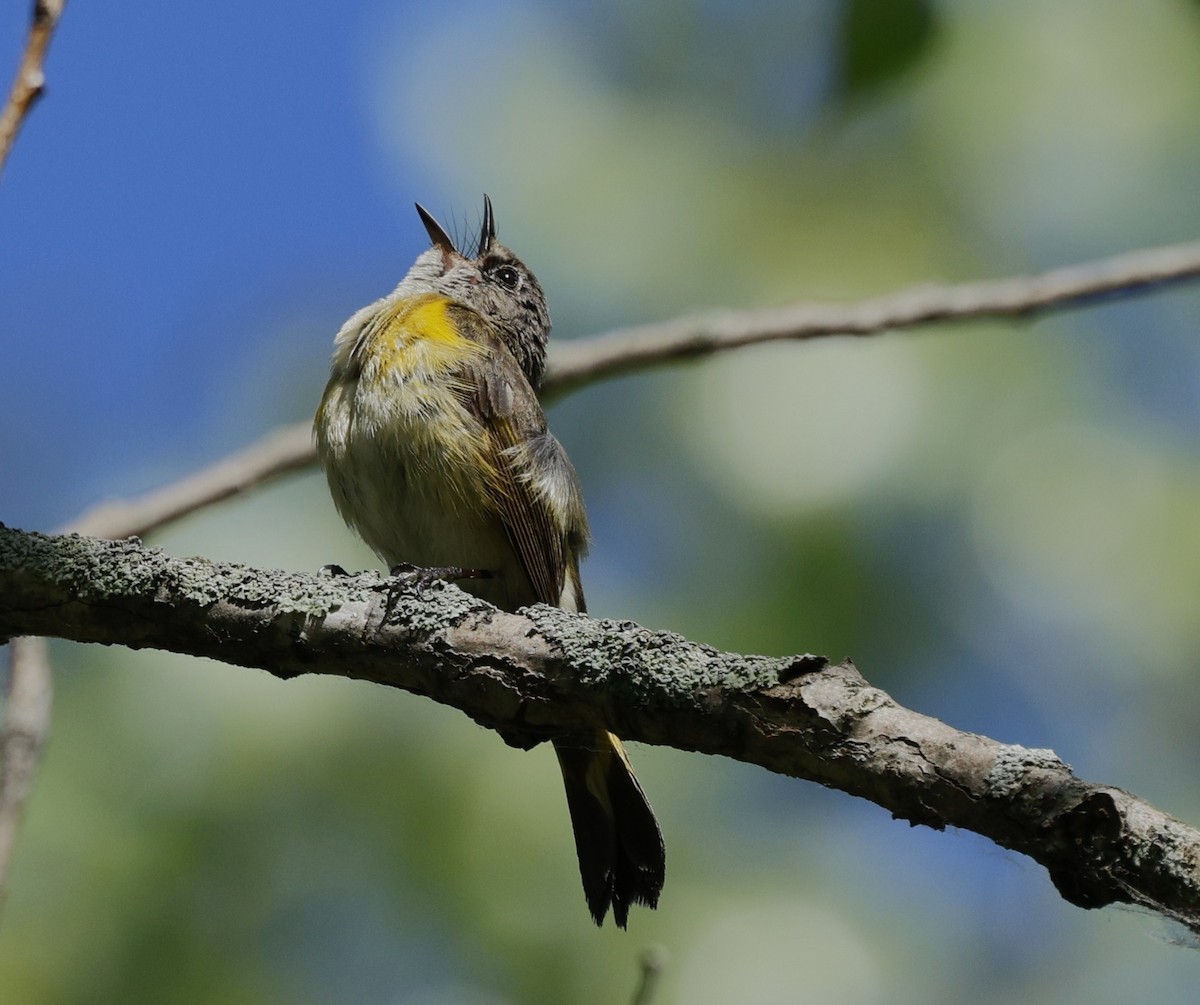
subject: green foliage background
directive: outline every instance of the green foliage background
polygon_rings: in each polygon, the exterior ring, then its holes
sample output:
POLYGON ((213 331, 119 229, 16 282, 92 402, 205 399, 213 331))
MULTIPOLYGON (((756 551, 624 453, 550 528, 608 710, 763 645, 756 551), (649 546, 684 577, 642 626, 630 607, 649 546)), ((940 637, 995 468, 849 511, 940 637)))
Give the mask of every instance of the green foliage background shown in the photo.
MULTIPOLYGON (((628 933, 592 928, 580 896, 562 791, 549 750, 518 754, 456 713, 406 695, 336 679, 286 682, 199 660, 61 645, 54 736, 22 839, 0 938, 0 1000, 14 1004, 607 1003, 630 1000, 642 949, 659 942, 671 953, 657 1003, 1089 1002, 1192 1001, 1199 960, 1162 921, 1130 912, 1085 913, 1059 901, 1042 870, 971 835, 912 829, 872 805, 736 763, 638 746, 632 753, 667 833, 670 872, 661 910, 636 914, 628 933)), ((731 3, 450 5, 436 11, 367 7, 357 60, 370 144, 344 153, 395 179, 390 226, 418 236, 411 200, 470 219, 483 190, 495 200, 502 238, 531 263, 548 291, 559 340, 706 307, 867 296, 916 282, 1022 273, 1147 244, 1192 239, 1200 229, 1200 11, 1171 0, 731 3)), ((1200 821, 1195 765, 1200 733, 1200 486, 1198 294, 1185 289, 1041 320, 762 348, 590 387, 555 405, 550 419, 579 466, 596 529, 585 577, 592 609, 739 651, 846 655, 903 702, 964 728, 1057 752, 1084 776, 1130 788, 1185 820, 1200 821)), ((175 553, 303 569, 376 564, 339 523, 316 473, 190 519, 157 541, 175 553)), ((289 296, 272 291, 254 305, 262 324, 212 394, 213 441, 235 445, 315 405, 336 320, 298 315, 289 296)), ((112 488, 132 494, 155 481, 134 459, 112 488)), ((363 286, 340 302, 341 317, 384 290, 363 286)), ((400 276, 408 260, 379 260, 377 275, 400 276)), ((283 9, 277 46, 290 44, 283 9)))

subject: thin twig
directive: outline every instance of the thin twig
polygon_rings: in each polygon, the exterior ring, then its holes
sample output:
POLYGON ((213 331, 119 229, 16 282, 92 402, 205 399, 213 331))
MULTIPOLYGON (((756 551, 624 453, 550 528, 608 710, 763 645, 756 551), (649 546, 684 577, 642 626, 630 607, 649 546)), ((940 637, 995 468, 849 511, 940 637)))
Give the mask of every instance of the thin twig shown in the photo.
POLYGON ((556 345, 543 387, 546 394, 559 395, 586 383, 659 364, 718 353, 753 344, 836 335, 871 335, 933 323, 985 318, 1018 318, 1083 304, 1102 297, 1133 294, 1200 276, 1200 241, 1135 251, 1028 276, 953 284, 932 284, 907 288, 893 293, 853 303, 801 302, 778 308, 718 311, 614 330, 602 335, 556 345))
MULTIPOLYGON (((908 288, 884 296, 846 304, 803 302, 780 308, 722 312, 615 330, 578 341, 558 344, 552 353, 543 387, 543 397, 558 397, 586 384, 650 366, 771 341, 839 335, 870 335, 924 324, 989 317, 1020 317, 1083 304, 1098 297, 1137 293, 1200 276, 1200 241, 1187 244, 1146 249, 1026 277, 908 288)), ((74 521, 66 529, 105 537, 144 536, 180 517, 316 462, 309 422, 279 428, 235 454, 159 490, 133 500, 100 505, 74 521)))
POLYGON ((145 536, 204 507, 241 494, 290 472, 310 465, 314 459, 311 424, 299 423, 272 431, 247 447, 162 488, 128 500, 104 503, 90 509, 68 525, 63 531, 116 539, 132 536, 145 536))
POLYGON ((2 172, 17 135, 27 115, 45 89, 45 59, 55 29, 65 7, 66 0, 35 0, 30 29, 22 59, 7 102, 0 116, 0 174, 2 172))
POLYGON ((0 739, 0 909, 5 901, 9 870, 26 803, 31 791, 49 727, 52 693, 46 640, 38 637, 13 639, 10 650, 4 713, 4 727, 0 739))
MULTIPOLYGON (((587 384, 658 365, 767 342, 844 335, 866 336, 928 324, 984 318, 1018 318, 1082 305, 1099 298, 1131 295, 1200 277, 1200 242, 1141 250, 1025 277, 907 288, 883 296, 846 304, 800 302, 787 307, 740 311, 724 311, 615 330, 575 341, 558 343, 552 351, 542 389, 542 398, 556 398, 587 384)), ((145 535, 181 516, 287 473, 316 463, 309 422, 277 429, 229 458, 137 500, 98 507, 71 524, 70 529, 106 537, 145 535), (176 495, 185 501, 174 512, 176 495)))

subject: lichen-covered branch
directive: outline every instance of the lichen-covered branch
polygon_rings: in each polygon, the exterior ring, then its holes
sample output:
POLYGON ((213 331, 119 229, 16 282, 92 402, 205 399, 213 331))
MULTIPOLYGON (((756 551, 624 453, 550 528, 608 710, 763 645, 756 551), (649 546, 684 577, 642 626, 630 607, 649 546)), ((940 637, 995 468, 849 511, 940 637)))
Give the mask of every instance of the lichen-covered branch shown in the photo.
POLYGON ((456 707, 518 747, 604 724, 630 739, 730 757, 863 796, 912 823, 967 828, 1043 863, 1064 898, 1086 908, 1128 902, 1161 912, 1200 933, 1200 833, 1122 790, 1081 781, 1051 751, 1023 748, 962 731, 907 708, 867 682, 850 663, 833 665, 814 655, 776 658, 730 654, 626 622, 599 621, 541 606, 515 614, 500 612, 449 586, 389 582, 373 573, 341 578, 268 571, 170 556, 132 540, 112 542, 77 536, 51 537, 0 528, 0 637, 33 634, 194 654, 268 671, 284 679, 308 672, 341 675, 398 687, 456 707))

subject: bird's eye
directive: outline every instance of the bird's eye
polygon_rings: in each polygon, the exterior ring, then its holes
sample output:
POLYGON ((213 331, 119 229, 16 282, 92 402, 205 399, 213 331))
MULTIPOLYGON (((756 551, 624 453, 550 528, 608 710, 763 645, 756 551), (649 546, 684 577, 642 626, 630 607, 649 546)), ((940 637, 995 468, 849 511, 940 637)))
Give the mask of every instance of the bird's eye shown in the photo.
POLYGON ((494 270, 492 274, 499 283, 510 290, 516 289, 519 283, 520 277, 518 271, 513 267, 506 265, 501 265, 494 270))

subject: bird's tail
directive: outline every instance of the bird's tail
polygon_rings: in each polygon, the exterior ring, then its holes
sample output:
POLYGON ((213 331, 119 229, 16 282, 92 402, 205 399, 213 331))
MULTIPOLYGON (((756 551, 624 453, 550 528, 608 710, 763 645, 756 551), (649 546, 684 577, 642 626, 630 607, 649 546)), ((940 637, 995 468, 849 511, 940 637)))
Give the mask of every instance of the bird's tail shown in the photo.
POLYGON ((657 820, 638 781, 619 738, 607 731, 598 731, 590 747, 554 743, 563 777, 585 895, 591 915, 599 926, 611 906, 616 924, 625 929, 631 904, 656 907, 665 878, 665 848, 657 820))

